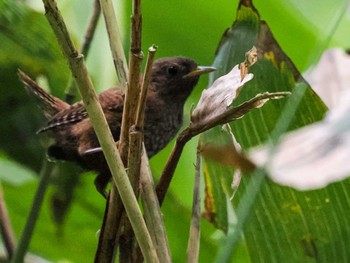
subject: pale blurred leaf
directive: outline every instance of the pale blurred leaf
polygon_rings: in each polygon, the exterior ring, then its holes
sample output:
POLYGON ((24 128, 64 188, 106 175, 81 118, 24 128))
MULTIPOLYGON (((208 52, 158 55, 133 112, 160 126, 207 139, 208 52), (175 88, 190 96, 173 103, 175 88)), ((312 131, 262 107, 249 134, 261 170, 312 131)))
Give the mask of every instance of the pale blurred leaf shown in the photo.
POLYGON ((320 60, 317 65, 313 68, 309 69, 307 73, 304 76, 311 86, 321 98, 329 108, 335 107, 339 99, 339 95, 343 90, 350 89, 350 76, 349 72, 350 64, 350 55, 343 50, 338 48, 334 48, 324 52, 320 60))
POLYGON ((35 172, 29 168, 11 159, 7 156, 4 154, 0 154, 0 181, 8 183, 14 185, 20 185, 35 180, 36 176, 35 172))
POLYGON ((280 141, 275 149, 267 146, 261 147, 251 151, 251 158, 262 166, 266 165, 267 172, 274 181, 280 184, 302 190, 318 189, 327 186, 328 184, 343 180, 350 176, 350 161, 349 163, 350 149, 350 90, 339 93, 339 103, 333 107, 323 121, 316 123, 286 134, 280 141))

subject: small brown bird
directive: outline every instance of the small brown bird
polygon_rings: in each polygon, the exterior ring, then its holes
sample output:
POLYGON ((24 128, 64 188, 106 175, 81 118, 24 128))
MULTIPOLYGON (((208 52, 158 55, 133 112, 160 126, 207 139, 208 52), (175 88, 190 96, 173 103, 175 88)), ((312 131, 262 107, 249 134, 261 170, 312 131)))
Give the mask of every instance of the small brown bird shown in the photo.
MULTIPOLYGON (((182 125, 183 117, 183 105, 197 83, 200 75, 216 69, 212 67, 200 67, 193 60, 181 57, 161 58, 153 63, 146 101, 144 128, 144 141, 148 156, 151 157, 163 149, 176 134, 182 125)), ((35 82, 23 72, 19 70, 19 75, 27 91, 34 96, 48 121, 46 126, 40 129, 37 133, 49 132, 55 143, 48 148, 48 157, 60 160, 72 161, 78 163, 82 168, 99 172, 95 182, 98 191, 105 195, 105 188, 111 176, 106 161, 101 153, 85 154, 87 150, 100 146, 82 101, 70 105, 46 92, 35 82)), ((119 140, 123 109, 124 95, 120 89, 112 88, 99 94, 98 97, 115 141, 119 140)))

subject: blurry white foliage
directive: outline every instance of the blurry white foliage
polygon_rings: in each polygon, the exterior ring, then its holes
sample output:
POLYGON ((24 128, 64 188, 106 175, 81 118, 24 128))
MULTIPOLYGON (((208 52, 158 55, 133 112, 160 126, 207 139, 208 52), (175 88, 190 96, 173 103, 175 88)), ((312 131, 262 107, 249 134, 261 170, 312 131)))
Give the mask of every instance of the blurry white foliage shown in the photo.
POLYGON ((329 108, 334 107, 337 103, 339 95, 342 90, 349 89, 350 85, 350 76, 349 72, 350 66, 350 55, 343 50, 338 48, 334 48, 326 51, 322 56, 319 62, 316 67, 308 71, 304 76, 305 78, 313 89, 321 98, 329 108))
POLYGON ((280 184, 292 187, 301 190, 307 190, 321 188, 331 183, 340 181, 350 176, 350 90, 346 90, 341 93, 338 104, 332 109, 328 113, 324 120, 289 133, 282 137, 278 145, 273 149, 267 146, 263 146, 252 150, 249 156, 254 162, 260 166, 264 166, 272 180, 280 184))

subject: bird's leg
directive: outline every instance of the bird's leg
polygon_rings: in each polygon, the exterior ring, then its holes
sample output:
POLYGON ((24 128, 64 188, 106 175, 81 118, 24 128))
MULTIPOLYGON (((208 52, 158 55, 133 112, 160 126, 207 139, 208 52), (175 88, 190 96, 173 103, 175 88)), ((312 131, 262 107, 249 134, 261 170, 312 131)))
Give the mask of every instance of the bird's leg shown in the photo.
POLYGON ((111 174, 109 173, 99 173, 95 179, 94 183, 97 190, 103 196, 107 199, 108 198, 108 194, 106 190, 107 186, 108 182, 109 183, 111 176, 111 174))

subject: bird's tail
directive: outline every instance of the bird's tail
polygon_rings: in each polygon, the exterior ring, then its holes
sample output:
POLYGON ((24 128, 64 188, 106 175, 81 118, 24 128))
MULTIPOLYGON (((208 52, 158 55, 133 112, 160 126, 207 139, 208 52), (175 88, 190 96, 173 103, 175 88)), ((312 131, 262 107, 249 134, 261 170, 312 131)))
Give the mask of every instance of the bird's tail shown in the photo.
POLYGON ((53 96, 48 93, 43 89, 33 80, 21 70, 19 70, 19 76, 24 86, 28 93, 34 97, 37 101, 38 102, 38 106, 42 109, 45 116, 48 120, 50 119, 59 112, 69 107, 69 104, 66 103, 58 98, 57 98, 53 96))

